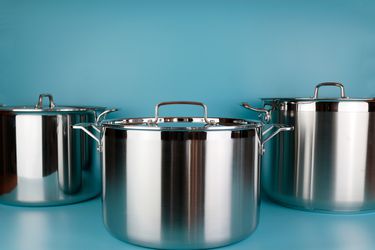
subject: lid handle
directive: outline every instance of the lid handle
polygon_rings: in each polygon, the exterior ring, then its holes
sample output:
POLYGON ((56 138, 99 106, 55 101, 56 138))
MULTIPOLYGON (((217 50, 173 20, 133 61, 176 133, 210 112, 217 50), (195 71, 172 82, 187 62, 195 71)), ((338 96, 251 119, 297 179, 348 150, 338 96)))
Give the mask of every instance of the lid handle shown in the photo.
POLYGON ((208 124, 215 124, 215 122, 213 121, 208 120, 208 116, 207 107, 206 105, 200 102, 190 101, 174 101, 170 102, 164 102, 158 103, 155 107, 155 116, 154 121, 151 122, 155 124, 159 123, 158 122, 159 116, 159 110, 161 106, 172 105, 178 105, 176 104, 185 105, 194 105, 203 107, 204 114, 203 117, 204 121, 208 124))
POLYGON ((332 86, 339 87, 340 89, 340 95, 342 99, 344 99, 348 98, 345 93, 344 85, 342 83, 334 82, 324 82, 317 85, 316 85, 314 93, 313 99, 318 99, 318 96, 319 88, 325 86, 332 86))
POLYGON ((43 108, 43 100, 44 98, 48 98, 49 100, 49 108, 53 109, 55 106, 54 99, 53 101, 53 96, 50 94, 40 94, 39 97, 37 104, 36 103, 35 108, 43 108))

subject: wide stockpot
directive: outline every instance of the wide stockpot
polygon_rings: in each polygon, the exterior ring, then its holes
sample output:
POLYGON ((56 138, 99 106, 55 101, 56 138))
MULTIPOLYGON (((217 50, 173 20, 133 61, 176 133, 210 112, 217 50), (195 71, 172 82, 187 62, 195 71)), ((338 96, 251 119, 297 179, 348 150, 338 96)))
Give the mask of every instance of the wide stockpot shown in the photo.
POLYGON ((202 102, 160 102, 156 107, 154 118, 130 118, 104 121, 99 124, 78 124, 73 127, 83 130, 96 140, 102 153, 103 179, 103 194, 102 198, 104 222, 107 229, 117 238, 138 245, 154 248, 181 249, 198 249, 222 246, 244 239, 256 229, 259 215, 259 165, 264 143, 280 132, 292 129, 281 125, 265 132, 270 133, 267 138, 263 138, 262 122, 225 118, 207 118, 207 107, 202 102), (204 110, 204 117, 159 117, 159 106, 181 104, 200 105, 204 110), (97 138, 89 130, 90 125, 101 131, 101 137, 97 138))
POLYGON ((255 109, 245 103, 244 107, 265 113, 264 120, 294 126, 295 130, 291 133, 279 134, 271 144, 269 152, 272 158, 269 164, 263 166, 263 187, 267 194, 274 200, 287 206, 317 211, 338 212, 354 212, 375 209, 375 99, 350 98, 346 96, 344 87, 341 83, 328 82, 317 85, 313 97, 309 98, 262 98, 265 109, 255 109), (340 98, 319 98, 320 87, 333 86, 340 88, 340 98))
POLYGON ((98 195, 101 189, 100 162, 95 151, 95 146, 87 137, 72 129, 72 125, 79 122, 94 122, 98 117, 99 112, 106 110, 101 107, 86 107, 56 106, 51 94, 41 94, 35 106, 8 106, 0 107, 0 202, 15 205, 37 206, 52 205, 59 205, 81 201, 98 195), (49 106, 43 106, 44 97, 49 99, 49 106))

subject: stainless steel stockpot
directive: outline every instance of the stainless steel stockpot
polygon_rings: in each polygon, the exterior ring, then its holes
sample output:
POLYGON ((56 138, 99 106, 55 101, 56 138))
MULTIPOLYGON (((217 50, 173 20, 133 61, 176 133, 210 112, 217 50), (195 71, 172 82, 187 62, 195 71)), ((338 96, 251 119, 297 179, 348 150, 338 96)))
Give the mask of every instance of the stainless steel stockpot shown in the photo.
MULTIPOLYGON (((267 194, 274 200, 285 205, 310 210, 344 212, 352 212, 375 209, 375 99, 357 99, 346 97, 343 84, 330 82, 317 85, 313 98, 263 98, 265 109, 255 109, 264 113, 264 120, 290 125, 295 127, 294 133, 279 134, 270 146, 271 163, 263 166, 263 186, 267 194), (341 98, 319 98, 319 89, 326 86, 335 86, 340 88, 341 98)), ((244 104, 246 108, 254 109, 249 104, 244 104)))
POLYGON ((208 118, 206 105, 196 102, 166 102, 156 105, 155 117, 111 120, 102 122, 98 128, 103 134, 97 139, 87 128, 93 124, 77 124, 75 128, 84 130, 99 143, 102 153, 103 177, 103 210, 104 222, 108 230, 117 238, 135 244, 153 248, 182 249, 198 249, 222 246, 238 241, 248 236, 257 227, 259 212, 259 165, 263 144, 281 131, 291 130, 291 128, 279 126, 276 130, 269 129, 266 133, 274 132, 263 140, 261 122, 223 118, 208 118), (182 104, 201 105, 204 109, 204 117, 159 117, 158 112, 160 105, 182 104))
POLYGON ((56 106, 51 95, 47 94, 41 94, 36 106, 28 106, 12 107, 8 106, 0 107, 0 202, 8 204, 33 206, 58 205, 76 202, 93 197, 99 194, 101 187, 101 183, 99 161, 93 144, 87 137, 72 129, 72 125, 79 122, 94 122, 98 113, 106 110, 101 107, 86 107, 56 106), (49 98, 49 106, 43 106, 43 98, 49 98))

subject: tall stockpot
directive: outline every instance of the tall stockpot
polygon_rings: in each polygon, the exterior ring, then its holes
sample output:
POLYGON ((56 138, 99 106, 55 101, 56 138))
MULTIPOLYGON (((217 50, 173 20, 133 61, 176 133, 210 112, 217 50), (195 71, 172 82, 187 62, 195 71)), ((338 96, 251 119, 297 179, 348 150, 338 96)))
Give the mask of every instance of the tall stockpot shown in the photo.
POLYGON ((81 201, 98 195, 101 189, 101 183, 99 161, 96 155, 94 143, 81 133, 72 129, 72 125, 79 122, 94 122, 100 112, 106 110, 101 107, 88 107, 56 106, 51 94, 41 94, 35 106, 8 106, 0 107, 0 202, 15 205, 39 206, 50 205, 59 205, 81 201), (44 97, 49 99, 49 106, 43 106, 44 97))
POLYGON ((155 108, 155 117, 122 119, 104 121, 99 124, 78 124, 73 127, 83 130, 96 140, 102 153, 103 179, 103 194, 102 198, 104 222, 107 229, 117 238, 135 244, 153 248, 182 249, 198 249, 222 246, 241 240, 253 232, 257 226, 259 214, 259 165, 264 143, 280 132, 292 129, 281 126, 267 129, 268 137, 264 139, 261 122, 236 119, 207 117, 207 108, 202 102, 161 102, 155 108), (200 105, 204 110, 204 117, 159 117, 159 106, 181 104, 200 105), (91 125, 102 132, 98 139, 88 129, 91 125))
POLYGON ((263 187, 267 194, 274 200, 284 205, 309 210, 335 212, 354 212, 365 210, 375 209, 375 99, 353 98, 346 97, 344 86, 340 83, 328 82, 317 85, 313 97, 309 98, 263 98, 264 109, 256 109, 245 103, 244 107, 263 113, 263 119, 267 122, 283 123, 295 127, 294 132, 277 135, 270 146, 271 164, 263 165, 263 187), (320 87, 333 86, 340 88, 340 98, 319 98, 320 87))

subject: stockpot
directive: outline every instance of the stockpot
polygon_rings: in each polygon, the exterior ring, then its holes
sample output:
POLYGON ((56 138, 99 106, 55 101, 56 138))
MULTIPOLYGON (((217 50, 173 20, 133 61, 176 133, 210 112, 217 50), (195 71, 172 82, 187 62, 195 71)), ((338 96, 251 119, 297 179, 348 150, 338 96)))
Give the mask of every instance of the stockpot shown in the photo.
POLYGON ((105 226, 117 238, 138 245, 154 248, 179 249, 198 249, 222 246, 238 241, 248 236, 257 227, 259 212, 259 164, 264 143, 280 132, 292 129, 290 127, 278 126, 265 132, 270 133, 266 139, 262 136, 262 123, 248 120, 221 118, 207 118, 207 106, 198 102, 164 102, 157 105, 155 111, 155 117, 108 120, 95 125, 91 124, 79 124, 74 127, 85 131, 99 143, 99 147, 102 152, 103 178, 103 213, 105 226), (200 105, 204 110, 204 117, 159 117, 159 106, 181 104, 200 105), (101 131, 101 138, 96 138, 88 129, 92 125, 101 131))
POLYGON ((91 140, 77 131, 72 129, 72 125, 79 122, 94 122, 99 112, 106 110, 101 107, 86 107, 56 106, 51 94, 41 94, 35 106, 8 106, 0 107, 0 202, 15 205, 39 206, 48 205, 58 205, 77 202, 96 196, 101 190, 101 184, 99 161, 91 140), (49 99, 49 106, 43 106, 44 97, 49 99))
POLYGON ((263 119, 267 122, 283 123, 295 127, 294 133, 279 134, 270 146, 271 163, 263 166, 262 181, 264 189, 270 198, 287 206, 317 211, 338 212, 354 212, 365 210, 375 209, 375 99, 350 98, 346 96, 344 87, 341 83, 327 82, 316 86, 314 96, 310 98, 263 98, 264 109, 256 109, 245 103, 244 107, 263 113, 263 119), (340 98, 319 98, 320 87, 333 86, 340 88, 340 98))

